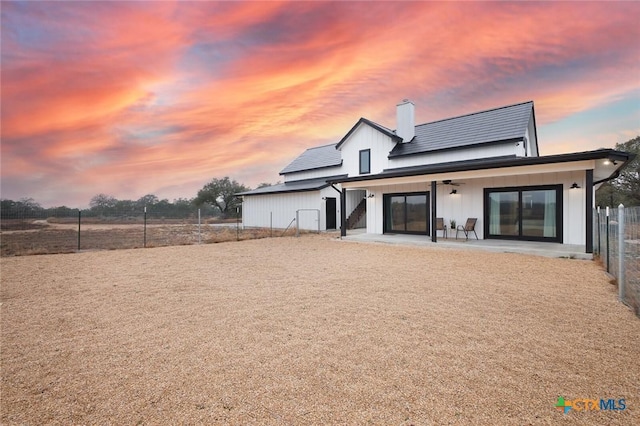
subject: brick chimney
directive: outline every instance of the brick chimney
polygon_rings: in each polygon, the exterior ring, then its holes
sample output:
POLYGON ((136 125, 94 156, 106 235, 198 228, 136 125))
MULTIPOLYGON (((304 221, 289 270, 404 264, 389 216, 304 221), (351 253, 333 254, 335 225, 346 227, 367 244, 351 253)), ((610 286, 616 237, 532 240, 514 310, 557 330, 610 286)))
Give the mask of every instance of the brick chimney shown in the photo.
POLYGON ((403 143, 409 142, 415 137, 415 107, 413 103, 407 99, 404 99, 401 103, 397 105, 397 125, 396 134, 403 139, 403 143))

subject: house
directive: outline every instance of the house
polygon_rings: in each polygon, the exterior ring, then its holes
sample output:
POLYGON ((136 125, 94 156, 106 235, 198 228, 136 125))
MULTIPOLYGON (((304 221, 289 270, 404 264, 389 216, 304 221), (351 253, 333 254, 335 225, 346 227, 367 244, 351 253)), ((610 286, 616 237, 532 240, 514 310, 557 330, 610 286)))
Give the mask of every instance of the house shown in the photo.
POLYGON ((463 225, 467 218, 477 218, 476 231, 478 239, 497 239, 543 241, 583 246, 586 253, 592 253, 594 192, 600 183, 616 177, 621 168, 634 157, 629 153, 608 149, 544 156, 539 155, 534 106, 530 101, 423 124, 415 125, 415 105, 406 100, 397 105, 397 121, 395 130, 361 117, 338 143, 308 149, 282 170, 283 183, 243 193, 243 226, 285 228, 297 220, 300 229, 325 230, 340 228, 343 237, 349 229, 360 227, 373 234, 419 234, 436 242, 438 238, 434 229, 436 218, 443 218, 446 225, 452 220, 463 225))

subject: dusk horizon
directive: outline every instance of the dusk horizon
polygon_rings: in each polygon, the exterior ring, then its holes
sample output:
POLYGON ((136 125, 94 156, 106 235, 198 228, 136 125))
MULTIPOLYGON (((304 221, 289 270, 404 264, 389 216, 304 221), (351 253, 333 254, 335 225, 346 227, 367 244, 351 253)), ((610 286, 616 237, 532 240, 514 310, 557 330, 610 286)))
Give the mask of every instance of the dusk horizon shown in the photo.
POLYGON ((162 199, 192 198, 209 180, 227 176, 251 187, 284 179, 277 173, 307 148, 339 142, 361 116, 395 130, 396 105, 405 98, 415 103, 416 125, 533 100, 541 156, 609 148, 640 135, 640 3, 578 3, 282 2, 1 2, 1 90, 1 199, 32 198, 44 207, 63 206, 86 208, 94 195, 101 193, 132 201, 151 193, 162 199))

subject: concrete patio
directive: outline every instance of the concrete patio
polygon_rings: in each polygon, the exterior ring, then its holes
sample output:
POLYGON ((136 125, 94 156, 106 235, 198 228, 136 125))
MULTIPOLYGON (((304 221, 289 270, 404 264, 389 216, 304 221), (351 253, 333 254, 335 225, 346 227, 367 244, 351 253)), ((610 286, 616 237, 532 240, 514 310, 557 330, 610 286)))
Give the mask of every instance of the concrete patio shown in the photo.
POLYGON ((593 260, 593 255, 585 252, 585 245, 569 245, 556 243, 498 240, 477 240, 473 237, 466 241, 463 235, 458 238, 444 238, 438 237, 437 243, 433 243, 430 236, 399 234, 367 234, 364 229, 356 229, 347 231, 347 236, 342 238, 345 241, 391 244, 408 245, 457 249, 479 250, 508 253, 518 253, 557 258, 569 258, 589 260, 593 260))

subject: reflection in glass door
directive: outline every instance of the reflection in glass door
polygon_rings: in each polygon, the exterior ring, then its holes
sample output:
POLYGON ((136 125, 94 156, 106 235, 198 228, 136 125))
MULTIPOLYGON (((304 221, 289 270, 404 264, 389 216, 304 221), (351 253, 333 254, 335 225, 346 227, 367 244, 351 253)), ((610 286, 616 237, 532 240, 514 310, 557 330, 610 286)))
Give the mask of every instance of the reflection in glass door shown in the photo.
POLYGON ((489 194, 489 230, 491 235, 502 236, 515 236, 519 235, 519 215, 518 206, 519 194, 516 190, 515 192, 493 192, 489 194))
POLYGON ((522 191, 522 233, 524 236, 556 238, 556 190, 535 190, 533 191, 522 191))
POLYGON ((519 239, 528 240, 562 242, 562 185, 555 185, 551 186, 485 189, 485 235, 489 238, 519 239))
POLYGON ((428 192, 423 193, 389 194, 384 194, 384 233, 400 233, 429 234, 429 205, 428 192))

